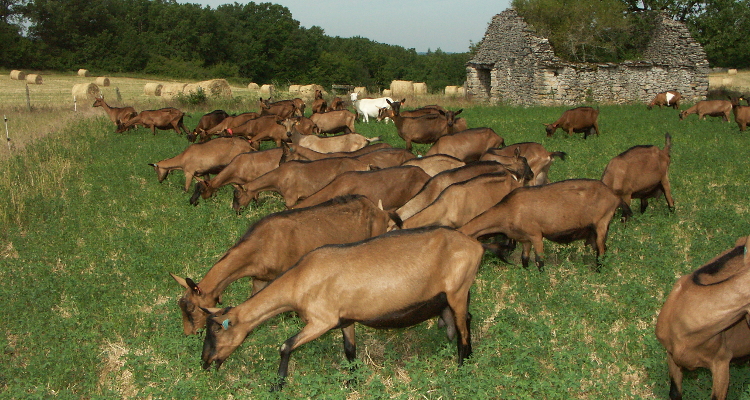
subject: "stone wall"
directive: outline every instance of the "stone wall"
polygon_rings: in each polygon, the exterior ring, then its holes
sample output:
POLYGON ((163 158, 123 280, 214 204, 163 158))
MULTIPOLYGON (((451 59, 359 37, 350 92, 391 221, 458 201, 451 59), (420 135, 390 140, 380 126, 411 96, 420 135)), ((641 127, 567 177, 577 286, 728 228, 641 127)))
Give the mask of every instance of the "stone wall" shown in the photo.
POLYGON ((708 87, 708 64, 701 46, 693 40, 685 26, 678 22, 663 18, 655 28, 653 40, 645 52, 644 60, 600 64, 567 62, 557 57, 547 38, 537 36, 531 27, 511 8, 494 17, 476 56, 467 63, 467 91, 473 98, 498 103, 525 105, 574 105, 586 102, 612 103, 649 102, 657 93, 668 90, 679 90, 688 101, 705 98, 708 87))

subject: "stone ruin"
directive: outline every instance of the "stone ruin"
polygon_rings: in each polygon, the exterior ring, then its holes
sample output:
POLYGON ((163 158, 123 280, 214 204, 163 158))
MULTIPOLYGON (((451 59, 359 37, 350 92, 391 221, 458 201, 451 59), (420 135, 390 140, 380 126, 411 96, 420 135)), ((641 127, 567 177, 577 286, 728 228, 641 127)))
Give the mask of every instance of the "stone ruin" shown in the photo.
POLYGON ((575 105, 586 102, 621 104, 637 102, 650 102, 657 93, 669 90, 678 90, 687 102, 705 99, 709 83, 709 66, 704 50, 691 36, 685 25, 662 14, 642 60, 617 63, 572 63, 558 58, 547 38, 537 36, 534 31, 514 9, 510 8, 494 17, 476 54, 467 64, 467 94, 475 99, 514 105, 575 105))

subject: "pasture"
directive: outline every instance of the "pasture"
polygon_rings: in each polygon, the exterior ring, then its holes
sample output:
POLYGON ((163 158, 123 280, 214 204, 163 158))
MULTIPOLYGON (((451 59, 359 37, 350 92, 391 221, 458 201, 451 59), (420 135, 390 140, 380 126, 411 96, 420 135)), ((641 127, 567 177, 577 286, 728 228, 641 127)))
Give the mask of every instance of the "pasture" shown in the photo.
MULTIPOLYGON (((281 393, 268 393, 278 368, 279 346, 304 324, 293 314, 281 314, 255 330, 217 372, 201 370, 202 336, 183 337, 177 300, 183 292, 168 273, 199 279, 255 220, 284 208, 280 195, 265 193, 238 217, 231 208, 231 190, 224 188, 213 198, 191 207, 181 172, 174 172, 160 185, 148 164, 176 155, 189 143, 169 130, 153 136, 144 128, 117 135, 103 112, 93 118, 73 118, 71 124, 27 145, 22 155, 10 155, 1 166, 0 294, 5 314, 0 343, 0 398, 288 398, 405 399, 492 398, 515 399, 665 399, 670 391, 664 350, 653 335, 657 314, 674 281, 734 244, 738 237, 750 234, 747 183, 750 179, 748 133, 740 134, 736 125, 712 117, 700 122, 693 116, 679 122, 677 111, 669 109, 647 111, 644 104, 600 107, 601 137, 568 136, 561 132, 545 138, 543 123, 552 123, 566 107, 467 106, 462 114, 471 127, 491 127, 509 143, 539 141, 549 150, 567 152, 567 161, 556 160, 550 171, 551 182, 571 178, 600 178, 607 161, 634 145, 653 144, 662 148, 666 131, 672 135, 671 185, 677 209, 671 214, 662 198, 653 200, 643 215, 634 200, 635 216, 623 225, 616 217, 611 226, 601 273, 593 272, 594 254, 580 242, 564 246, 546 242, 546 271, 521 268, 517 248, 512 266, 486 253, 471 294, 473 356, 457 368, 455 346, 433 320, 404 330, 377 330, 357 326, 358 358, 356 371, 350 372, 343 353, 341 332, 335 330, 293 352, 288 383, 281 393)), ((709 398, 711 375, 703 370, 685 374, 685 399, 709 398)), ((745 366, 732 366, 729 399, 750 399, 750 370, 745 366)), ((367 136, 378 136, 397 147, 405 145, 391 124, 357 122, 357 131, 367 136)), ((224 306, 240 304, 250 294, 246 279, 232 284, 224 296, 224 306)), ((200 116, 214 106, 193 113, 186 123, 191 130, 200 116)), ((425 153, 429 145, 415 145, 415 152, 425 153)))

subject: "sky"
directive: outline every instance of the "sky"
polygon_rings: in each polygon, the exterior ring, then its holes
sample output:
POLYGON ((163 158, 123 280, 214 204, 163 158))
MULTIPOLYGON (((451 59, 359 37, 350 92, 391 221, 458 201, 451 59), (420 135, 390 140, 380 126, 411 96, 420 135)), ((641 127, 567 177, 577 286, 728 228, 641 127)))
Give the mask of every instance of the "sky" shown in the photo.
MULTIPOLYGON (((377 0, 373 1, 351 0, 256 0, 256 3, 269 2, 287 7, 291 12, 293 17, 304 27, 318 26, 324 30, 327 36, 348 38, 358 36, 381 43, 401 46, 408 49, 414 48, 418 52, 440 49, 445 52, 467 52, 471 42, 476 43, 481 40, 493 16, 510 7, 510 0, 377 0)), ((233 4, 235 1, 219 0, 179 0, 180 3, 189 3, 207 5, 214 8, 222 4, 233 4)), ((246 4, 248 1, 236 1, 241 4, 246 4)))

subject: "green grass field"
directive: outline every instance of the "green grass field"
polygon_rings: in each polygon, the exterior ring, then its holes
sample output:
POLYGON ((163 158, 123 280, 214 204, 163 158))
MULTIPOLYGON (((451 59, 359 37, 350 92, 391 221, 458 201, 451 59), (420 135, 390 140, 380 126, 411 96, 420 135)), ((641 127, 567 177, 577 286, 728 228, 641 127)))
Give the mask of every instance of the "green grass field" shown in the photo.
MULTIPOLYGON (((458 369, 455 347, 433 321, 401 331, 357 327, 358 369, 351 374, 345 362, 340 331, 332 331, 293 353, 288 383, 282 393, 267 393, 277 371, 279 346, 303 326, 294 314, 281 314, 255 330, 217 372, 201 370, 202 336, 184 337, 176 301, 184 292, 167 273, 200 279, 219 257, 261 216, 284 209, 279 195, 267 193, 239 217, 231 210, 231 191, 226 187, 214 198, 191 207, 183 190, 184 176, 178 171, 160 185, 148 163, 177 155, 188 144, 185 138, 166 131, 153 136, 146 128, 118 135, 107 118, 77 119, 67 127, 27 145, 23 155, 10 157, 1 164, 0 296, 5 313, 0 343, 0 398, 245 399, 253 398, 412 399, 494 398, 511 399, 666 399, 669 388, 664 350, 653 335, 657 314, 674 281, 734 244, 736 238, 748 234, 749 133, 713 117, 699 122, 694 115, 681 122, 673 109, 647 111, 644 105, 600 107, 601 136, 582 140, 582 135, 545 137, 542 123, 552 123, 565 108, 471 106, 462 113, 471 127, 490 126, 508 142, 537 141, 551 151, 565 151, 569 157, 552 165, 550 179, 599 178, 608 160, 636 144, 663 145, 666 131, 673 135, 671 182, 677 210, 672 214, 661 197, 642 215, 636 200, 634 217, 625 224, 613 220, 600 274, 593 271, 594 253, 580 242, 565 246, 546 243, 546 272, 505 264, 487 254, 472 291, 474 355, 458 369), (358 384, 347 387, 345 381, 357 377, 358 384)), ((710 397, 711 375, 703 370, 685 374, 685 399, 704 399, 710 397)), ((732 366, 729 399, 750 399, 750 370, 745 366, 732 366)), ((402 147, 393 124, 357 124, 358 131, 402 147)), ((230 285, 223 305, 237 305, 249 295, 247 280, 230 285)), ((195 112, 187 127, 192 128, 202 113, 195 112)), ((415 146, 422 153, 429 147, 415 146)))

